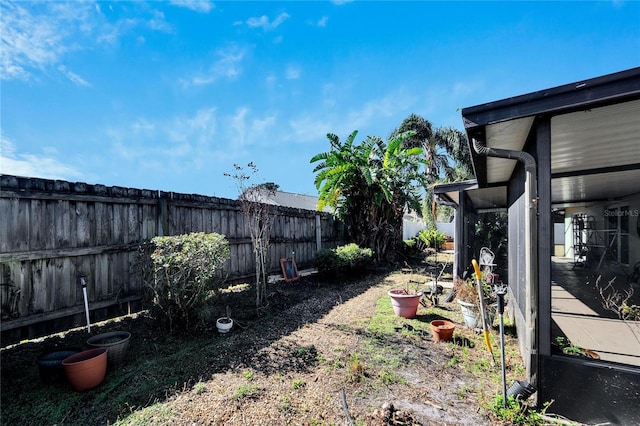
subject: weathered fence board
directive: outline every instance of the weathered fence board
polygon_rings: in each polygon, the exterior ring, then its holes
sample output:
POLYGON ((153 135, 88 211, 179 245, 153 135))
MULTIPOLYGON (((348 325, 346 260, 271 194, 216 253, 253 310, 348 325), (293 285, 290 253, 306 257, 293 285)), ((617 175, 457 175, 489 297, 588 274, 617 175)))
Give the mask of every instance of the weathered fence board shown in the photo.
MULTIPOLYGON (((83 304, 80 276, 86 277, 89 302, 92 306, 106 307, 125 299, 129 301, 141 296, 142 284, 134 269, 139 245, 158 235, 174 235, 192 232, 215 232, 225 235, 230 243, 231 257, 224 265, 223 272, 231 282, 252 282, 255 271, 255 261, 248 225, 236 200, 126 188, 0 175, 0 251, 2 310, 1 331, 58 318, 61 312, 72 312, 76 317, 83 304)), ((333 217, 326 213, 273 206, 271 244, 268 254, 270 272, 280 271, 279 258, 295 256, 296 263, 301 267, 310 265, 318 247, 330 248, 340 244, 341 231, 333 217)))

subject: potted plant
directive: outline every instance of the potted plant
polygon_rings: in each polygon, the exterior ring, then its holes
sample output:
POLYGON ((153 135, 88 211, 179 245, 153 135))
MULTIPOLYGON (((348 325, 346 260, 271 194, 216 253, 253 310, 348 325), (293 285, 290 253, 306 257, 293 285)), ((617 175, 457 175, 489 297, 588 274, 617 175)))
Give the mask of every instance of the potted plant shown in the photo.
MULTIPOLYGON (((480 316, 479 297, 477 286, 474 280, 463 280, 457 277, 454 283, 454 289, 457 301, 461 308, 466 327, 470 329, 474 329, 481 326, 480 316)), ((492 324, 495 317, 497 306, 497 298, 495 294, 492 290, 490 284, 483 280, 482 283, 484 302, 486 308, 485 313, 485 318, 488 324, 492 324)))
POLYGON ((592 350, 582 348, 577 346, 572 343, 569 339, 562 336, 558 336, 555 340, 555 347, 565 355, 583 357, 594 359, 601 359, 598 353, 592 350))
POLYGON ((449 321, 445 320, 433 320, 430 324, 433 336, 433 341, 448 341, 453 337, 453 333, 455 328, 455 324, 449 321))
POLYGON ((81 392, 98 386, 105 378, 107 366, 107 349, 103 348, 98 348, 81 352, 70 356, 64 359, 62 363, 67 379, 73 388, 77 391, 81 392))
POLYGON ((42 355, 38 357, 37 362, 40 377, 43 383, 48 384, 59 383, 65 380, 65 373, 62 365, 62 361, 70 356, 81 352, 81 349, 77 348, 57 348, 44 352, 42 355))
POLYGON ((394 312, 397 315, 406 318, 415 318, 417 314, 417 310, 423 293, 416 288, 411 287, 411 282, 409 279, 405 288, 388 290, 388 294, 391 299, 394 312))
POLYGON ((216 327, 219 333, 224 334, 229 332, 232 328, 234 323, 232 317, 231 319, 230 312, 231 312, 229 306, 227 306, 226 309, 226 317, 222 317, 217 319, 216 323, 216 327))
POLYGON ((112 367, 118 366, 124 362, 129 344, 131 333, 124 331, 114 331, 96 335, 91 337, 87 340, 87 345, 91 348, 105 348, 108 352, 108 365, 112 367))
POLYGON ((454 250, 454 242, 453 238, 454 237, 446 236, 444 240, 443 247, 442 245, 443 250, 454 250))

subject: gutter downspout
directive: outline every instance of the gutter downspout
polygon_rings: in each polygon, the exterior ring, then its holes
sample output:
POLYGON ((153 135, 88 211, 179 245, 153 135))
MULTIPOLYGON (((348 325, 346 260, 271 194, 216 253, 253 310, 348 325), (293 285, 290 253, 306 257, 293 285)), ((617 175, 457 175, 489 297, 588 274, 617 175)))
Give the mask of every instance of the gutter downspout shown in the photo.
POLYGON ((538 277, 538 255, 537 251, 538 231, 537 223, 538 213, 538 200, 536 166, 535 158, 527 152, 486 147, 477 140, 473 138, 473 148, 480 155, 490 157, 513 159, 521 162, 525 169, 525 209, 528 214, 525 215, 525 245, 527 249, 525 253, 526 270, 525 275, 525 282, 529 284, 530 294, 526 301, 526 315, 525 320, 527 329, 532 332, 531 337, 526 339, 531 351, 527 368, 527 375, 531 384, 538 388, 538 355, 539 349, 538 310, 538 292, 539 288, 538 277))

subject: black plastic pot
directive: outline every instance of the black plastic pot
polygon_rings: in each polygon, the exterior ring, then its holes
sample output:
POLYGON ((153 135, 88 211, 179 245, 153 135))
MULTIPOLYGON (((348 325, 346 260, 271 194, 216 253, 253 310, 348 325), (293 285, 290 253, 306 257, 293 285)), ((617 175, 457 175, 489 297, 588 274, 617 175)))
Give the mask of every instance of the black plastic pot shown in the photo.
POLYGON ((529 398, 536 390, 534 386, 525 381, 520 381, 516 380, 507 390, 507 397, 513 397, 518 400, 522 400, 523 401, 529 398))
POLYGON ((45 384, 49 384, 62 383, 66 381, 65 373, 61 362, 66 358, 82 351, 78 348, 57 348, 44 353, 38 358, 37 363, 41 380, 45 384))

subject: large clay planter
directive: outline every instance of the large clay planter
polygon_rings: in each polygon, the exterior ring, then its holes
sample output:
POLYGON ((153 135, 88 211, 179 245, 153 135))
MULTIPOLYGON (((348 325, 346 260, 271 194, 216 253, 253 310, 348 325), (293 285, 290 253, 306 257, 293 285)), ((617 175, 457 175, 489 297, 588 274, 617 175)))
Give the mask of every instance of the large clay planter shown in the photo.
POLYGON ((87 340, 87 345, 92 348, 104 348, 108 350, 108 366, 113 368, 123 363, 125 359, 131 335, 129 332, 123 331, 116 331, 99 334, 91 337, 87 340))
POLYGON ((433 320, 430 324, 434 341, 448 341, 453 337, 453 333, 455 328, 455 324, 449 321, 445 320, 433 320))
POLYGON ((102 348, 84 351, 71 356, 63 360, 62 363, 68 381, 75 390, 81 392, 98 386, 105 379, 107 364, 107 349, 102 348))
POLYGON ((418 292, 414 294, 407 294, 403 289, 395 289, 388 292, 392 302, 392 306, 395 314, 405 318, 416 318, 418 306, 423 292, 418 292))

